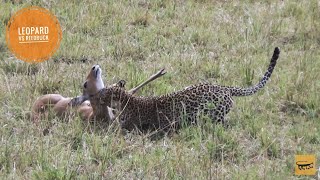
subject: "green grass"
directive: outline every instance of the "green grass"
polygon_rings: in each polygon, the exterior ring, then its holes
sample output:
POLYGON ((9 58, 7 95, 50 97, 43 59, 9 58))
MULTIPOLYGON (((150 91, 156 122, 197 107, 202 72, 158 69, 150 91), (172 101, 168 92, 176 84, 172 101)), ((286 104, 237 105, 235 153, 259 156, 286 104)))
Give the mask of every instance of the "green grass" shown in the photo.
POLYGON ((306 177, 294 176, 294 155, 299 154, 315 154, 318 160, 317 169, 320 161, 320 97, 318 92, 320 88, 320 23, 319 4, 316 0, 304 1, 233 1, 229 2, 221 1, 196 0, 180 1, 158 0, 150 2, 144 1, 85 1, 81 4, 77 1, 28 1, 13 4, 9 1, 2 1, 0 8, 0 88, 0 179, 157 179, 297 179, 306 177), (140 95, 159 95, 179 90, 187 86, 201 82, 207 82, 233 86, 249 86, 256 83, 265 72, 275 46, 281 47, 281 55, 271 79, 263 90, 252 96, 235 98, 235 105, 227 117, 229 126, 214 125, 204 117, 203 123, 197 126, 183 128, 177 133, 154 141, 149 134, 139 135, 135 133, 122 134, 111 128, 101 128, 84 124, 78 117, 73 117, 67 122, 51 116, 43 121, 37 126, 31 122, 28 116, 32 104, 37 97, 46 93, 59 93, 65 96, 75 96, 81 94, 81 86, 91 65, 99 63, 102 67, 105 84, 111 84, 122 78, 127 81, 127 89, 134 87, 159 69, 166 68, 167 74, 141 90, 140 95), (52 59, 40 64, 28 64, 18 60, 8 51, 5 41, 5 26, 12 13, 31 4, 47 8, 57 16, 63 30, 63 38, 59 49, 52 59))

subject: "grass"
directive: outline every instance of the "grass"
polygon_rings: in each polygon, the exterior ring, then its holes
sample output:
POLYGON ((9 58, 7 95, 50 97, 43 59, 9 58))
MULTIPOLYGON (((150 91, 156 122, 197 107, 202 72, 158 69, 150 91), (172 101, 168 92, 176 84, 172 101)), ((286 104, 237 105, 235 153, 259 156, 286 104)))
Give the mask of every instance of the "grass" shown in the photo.
POLYGON ((299 154, 315 154, 319 163, 320 135, 320 97, 318 93, 320 86, 320 39, 319 2, 314 0, 306 1, 234 1, 230 2, 201 0, 175 1, 163 0, 149 1, 85 1, 81 4, 76 1, 28 1, 2 1, 0 8, 0 98, 1 105, 0 114, 0 179, 169 179, 303 179, 308 177, 294 175, 294 155, 299 154), (204 117, 201 125, 181 129, 178 133, 155 140, 144 134, 129 133, 124 135, 110 128, 99 128, 82 123, 79 117, 73 117, 67 122, 52 116, 44 120, 37 126, 31 122, 28 116, 32 104, 36 98, 45 93, 59 93, 65 96, 75 96, 81 94, 81 86, 90 67, 97 63, 102 66, 105 83, 110 84, 120 79, 126 79, 128 89, 135 86, 157 70, 165 67, 168 73, 140 91, 140 95, 159 95, 175 91, 200 82, 207 82, 233 86, 249 86, 256 83, 266 69, 275 46, 280 46, 282 53, 271 79, 263 90, 252 96, 235 98, 235 106, 228 115, 228 128, 213 124, 204 117), (63 39, 59 49, 52 59, 40 64, 28 64, 15 59, 8 50, 5 41, 5 26, 11 13, 30 5, 37 5, 48 9, 58 17, 63 31, 63 39))

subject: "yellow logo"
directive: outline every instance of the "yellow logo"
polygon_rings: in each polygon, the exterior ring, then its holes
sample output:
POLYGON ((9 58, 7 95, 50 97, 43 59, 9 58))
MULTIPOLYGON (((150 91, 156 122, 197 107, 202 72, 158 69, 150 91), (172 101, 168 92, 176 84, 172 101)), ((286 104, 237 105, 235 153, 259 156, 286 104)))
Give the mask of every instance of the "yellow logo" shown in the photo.
POLYGON ((41 62, 47 60, 59 47, 62 36, 62 32, 57 18, 46 9, 40 7, 34 6, 24 8, 15 13, 11 18, 7 26, 6 33, 6 41, 11 52, 18 58, 24 61, 29 62, 41 62))
POLYGON ((315 155, 296 155, 295 158, 295 175, 315 175, 316 173, 316 159, 315 155))

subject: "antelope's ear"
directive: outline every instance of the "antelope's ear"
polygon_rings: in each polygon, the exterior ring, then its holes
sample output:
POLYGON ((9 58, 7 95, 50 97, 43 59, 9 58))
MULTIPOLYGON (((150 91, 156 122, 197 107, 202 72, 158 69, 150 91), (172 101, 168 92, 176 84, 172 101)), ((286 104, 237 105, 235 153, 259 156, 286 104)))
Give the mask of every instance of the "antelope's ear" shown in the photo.
POLYGON ((73 107, 80 106, 84 101, 89 100, 89 97, 87 96, 82 95, 84 96, 78 96, 72 99, 71 100, 68 104, 69 106, 73 107))
POLYGON ((121 80, 117 82, 116 85, 121 88, 125 88, 126 81, 125 80, 121 80))

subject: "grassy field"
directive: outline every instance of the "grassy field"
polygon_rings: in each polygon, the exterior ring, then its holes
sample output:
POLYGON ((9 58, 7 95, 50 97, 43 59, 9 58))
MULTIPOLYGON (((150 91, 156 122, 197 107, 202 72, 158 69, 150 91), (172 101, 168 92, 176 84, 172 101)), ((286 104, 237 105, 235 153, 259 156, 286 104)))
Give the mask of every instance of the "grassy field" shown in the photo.
POLYGON ((294 175, 294 156, 298 154, 316 154, 318 162, 317 169, 320 163, 320 75, 320 3, 314 0, 294 1, 283 0, 253 1, 192 0, 184 1, 159 0, 151 1, 95 1, 87 0, 82 3, 72 0, 14 1, 2 0, 0 6, 0 100, 0 179, 195 179, 295 179, 314 178, 318 176, 300 177, 294 175), (28 115, 32 104, 39 95, 50 93, 59 93, 65 96, 75 96, 81 94, 81 86, 90 67, 98 62, 102 67, 105 84, 113 83, 120 79, 127 80, 127 89, 133 87, 161 68, 166 68, 167 74, 144 88, 138 94, 148 96, 169 93, 200 82, 207 82, 233 86, 249 86, 257 83, 266 70, 275 46, 280 46, 281 51, 280 58, 271 78, 264 89, 252 96, 235 98, 235 105, 227 117, 229 126, 225 127, 206 121, 201 125, 181 129, 178 133, 155 140, 149 138, 150 134, 129 133, 124 135, 108 128, 100 128, 82 123, 79 117, 70 117, 67 121, 52 116, 44 120, 37 126, 31 122, 28 115), (13 12, 30 5, 37 5, 48 9, 56 15, 60 22, 63 32, 63 40, 57 53, 47 62, 36 64, 28 64, 18 60, 8 51, 5 41, 5 26, 13 12))

